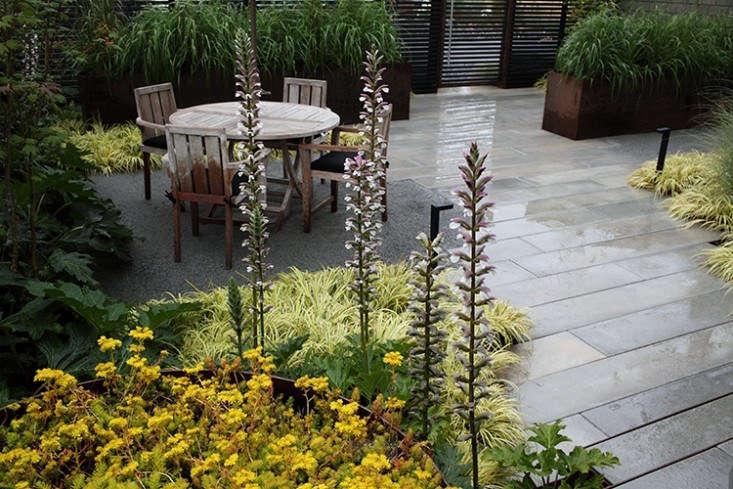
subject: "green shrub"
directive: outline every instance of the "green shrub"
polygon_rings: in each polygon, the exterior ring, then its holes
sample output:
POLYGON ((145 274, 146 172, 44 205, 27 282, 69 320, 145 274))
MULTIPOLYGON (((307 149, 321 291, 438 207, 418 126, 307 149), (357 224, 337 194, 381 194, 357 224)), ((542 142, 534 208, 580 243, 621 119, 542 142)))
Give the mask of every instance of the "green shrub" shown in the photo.
MULTIPOLYGON (((286 6, 259 8, 257 15, 257 45, 259 68, 265 72, 281 71, 290 74, 311 73, 315 70, 327 68, 347 68, 357 73, 361 71, 364 51, 374 46, 384 55, 386 64, 400 60, 400 45, 392 12, 386 3, 357 0, 341 0, 335 5, 325 5, 317 0, 307 0, 286 6)), ((171 7, 149 6, 128 21, 113 38, 108 51, 114 73, 143 73, 149 82, 174 80, 184 73, 233 73, 235 56, 233 42, 236 29, 248 27, 247 10, 222 1, 181 0, 171 7)), ((90 64, 86 69, 92 72, 95 67, 90 64)))
POLYGON ((710 155, 697 152, 688 152, 671 155, 666 158, 662 173, 656 171, 657 160, 645 162, 643 166, 634 171, 629 177, 628 182, 630 186, 647 190, 653 190, 657 196, 665 196, 676 195, 700 183, 709 179, 713 170, 713 159, 710 155))
POLYGON ((560 432, 566 427, 558 421, 551 424, 538 423, 528 429, 534 434, 527 440, 540 450, 530 448, 529 443, 525 442, 514 447, 504 446, 490 450, 490 456, 503 466, 515 470, 523 479, 512 481, 503 487, 507 489, 533 489, 537 487, 532 477, 541 480, 541 488, 576 489, 600 489, 605 486, 603 476, 592 471, 597 468, 619 465, 619 459, 608 452, 602 452, 599 448, 586 449, 577 445, 568 454, 557 445, 572 441, 560 432))
POLYGON ((617 90, 649 89, 665 82, 704 84, 724 82, 733 79, 733 15, 706 16, 696 13, 669 15, 658 10, 625 14, 607 10, 590 16, 576 26, 557 52, 556 70, 583 80, 608 83, 617 90))

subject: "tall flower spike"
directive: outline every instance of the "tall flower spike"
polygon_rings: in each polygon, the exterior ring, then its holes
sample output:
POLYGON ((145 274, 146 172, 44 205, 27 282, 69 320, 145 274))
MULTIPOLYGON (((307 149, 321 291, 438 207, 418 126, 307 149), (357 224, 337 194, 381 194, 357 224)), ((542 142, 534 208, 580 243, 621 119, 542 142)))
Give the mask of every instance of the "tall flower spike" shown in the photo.
POLYGON ((416 344, 410 351, 410 376, 418 381, 411 389, 412 400, 411 410, 421 421, 423 436, 427 438, 431 424, 429 409, 433 405, 439 403, 440 391, 444 384, 443 371, 440 364, 445 357, 445 332, 436 326, 446 315, 439 305, 440 300, 446 296, 446 287, 435 280, 444 268, 442 264, 446 256, 441 249, 442 233, 432 241, 422 232, 417 238, 425 252, 412 252, 410 262, 417 275, 417 279, 411 281, 413 291, 409 307, 415 317, 407 334, 414 339, 416 344))
POLYGON ((245 261, 251 295, 249 310, 251 322, 253 347, 264 346, 265 335, 264 328, 264 317, 269 308, 264 305, 264 295, 269 286, 265 279, 265 273, 273 267, 265 261, 269 250, 266 246, 266 241, 269 236, 267 229, 268 220, 264 212, 266 207, 265 188, 265 149, 257 139, 261 126, 259 119, 259 104, 262 92, 255 55, 249 35, 243 30, 238 30, 235 39, 235 48, 237 53, 236 96, 240 100, 238 129, 245 141, 237 146, 236 156, 240 163, 238 175, 243 179, 240 185, 240 192, 243 197, 240 207, 246 218, 242 228, 246 235, 243 245, 248 251, 245 261))
POLYGON ((346 230, 353 232, 354 239, 346 241, 346 248, 354 251, 354 258, 346 262, 346 266, 355 270, 355 280, 349 287, 356 293, 359 305, 360 342, 365 368, 369 370, 369 358, 367 350, 370 339, 369 314, 371 310, 371 301, 374 291, 373 283, 376 279, 378 254, 377 249, 381 243, 379 235, 382 225, 380 218, 382 203, 386 143, 380 128, 387 108, 382 95, 389 89, 382 82, 381 55, 375 50, 366 54, 366 74, 362 78, 365 83, 360 99, 363 103, 363 110, 360 114, 362 125, 360 133, 364 138, 363 146, 355 158, 346 160, 344 176, 348 193, 345 198, 347 212, 351 214, 346 218, 346 230))
POLYGON ((464 152, 465 163, 458 166, 467 189, 454 190, 464 209, 464 217, 452 219, 450 227, 458 230, 458 238, 464 241, 463 248, 451 252, 453 261, 459 262, 464 277, 455 283, 462 298, 463 309, 457 313, 457 319, 463 325, 461 339, 454 344, 458 352, 458 358, 466 372, 454 376, 454 381, 462 392, 465 402, 453 406, 454 412, 468 424, 469 433, 461 438, 471 443, 473 489, 479 488, 478 456, 478 433, 480 424, 488 418, 488 413, 477 414, 476 408, 479 401, 490 396, 489 386, 480 377, 481 370, 490 365, 489 349, 491 332, 489 322, 483 315, 483 306, 490 304, 493 300, 485 283, 486 278, 492 268, 485 253, 486 244, 494 237, 487 231, 490 225, 488 213, 493 204, 487 201, 487 186, 493 177, 486 174, 485 155, 480 155, 477 144, 472 142, 469 152, 464 152))

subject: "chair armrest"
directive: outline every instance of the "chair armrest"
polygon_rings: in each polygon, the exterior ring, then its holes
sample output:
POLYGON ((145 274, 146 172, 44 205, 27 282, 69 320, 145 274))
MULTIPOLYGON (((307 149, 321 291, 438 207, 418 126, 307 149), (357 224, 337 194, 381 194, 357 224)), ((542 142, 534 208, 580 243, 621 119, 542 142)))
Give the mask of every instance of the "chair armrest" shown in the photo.
POLYGON ((339 145, 327 144, 300 144, 298 147, 299 150, 324 151, 333 151, 356 152, 363 148, 352 146, 339 145))
POLYGON ((139 117, 136 120, 136 124, 142 128, 142 127, 155 130, 160 132, 163 133, 165 132, 165 126, 147 121, 144 120, 139 117))
POLYGON ((338 127, 334 129, 337 130, 341 132, 346 132, 357 133, 362 130, 362 129, 356 126, 348 125, 343 125, 338 127))

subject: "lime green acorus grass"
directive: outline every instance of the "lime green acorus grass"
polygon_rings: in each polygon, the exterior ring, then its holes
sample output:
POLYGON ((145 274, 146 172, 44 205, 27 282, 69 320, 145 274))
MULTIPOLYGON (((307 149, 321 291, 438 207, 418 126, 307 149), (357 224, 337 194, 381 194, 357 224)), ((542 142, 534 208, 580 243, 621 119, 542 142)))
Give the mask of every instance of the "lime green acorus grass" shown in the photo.
POLYGON ((720 246, 702 252, 703 264, 715 275, 733 286, 733 98, 719 101, 711 119, 709 140, 711 147, 711 153, 684 153, 669 157, 661 174, 657 174, 654 161, 646 162, 644 166, 634 171, 629 178, 629 185, 653 191, 658 195, 669 196, 666 205, 672 217, 686 221, 687 226, 699 225, 704 228, 720 231, 722 235, 720 246))
MULTIPOLYGON (((289 360, 289 365, 295 366, 316 354, 324 355, 333 351, 350 336, 358 332, 358 310, 353 295, 347 286, 351 281, 352 271, 342 267, 310 272, 294 269, 275 278, 272 289, 266 297, 266 302, 274 306, 267 316, 266 335, 275 344, 306 334, 309 338, 289 360)), ((497 301, 492 308, 487 308, 487 315, 495 332, 491 368, 485 369, 486 380, 493 392, 491 398, 480 401, 479 412, 491 412, 491 419, 482 426, 479 437, 489 446, 504 443, 514 444, 525 438, 515 399, 510 394, 512 384, 501 377, 508 367, 518 364, 520 358, 510 350, 511 344, 529 339, 530 322, 525 313, 502 301, 497 301)), ((201 312, 189 314, 176 320, 173 326, 184 336, 179 355, 184 365, 193 365, 207 358, 217 359, 227 357, 232 351, 230 318, 228 312, 226 287, 192 293, 194 299, 204 304, 201 312)), ((411 292, 408 283, 413 272, 404 264, 380 264, 376 287, 374 310, 371 320, 375 340, 382 341, 406 339, 412 316, 407 307, 411 292)), ((447 418, 447 430, 456 436, 464 428, 460 419, 450 415, 449 406, 460 397, 459 389, 450 379, 462 369, 453 348, 449 348, 447 356, 442 365, 447 381, 441 395, 447 418)), ((486 459, 482 465, 482 480, 496 482, 506 475, 497 463, 486 459)), ((450 316, 440 324, 448 333, 448 345, 460 336, 459 328, 450 316)), ((457 297, 451 296, 442 307, 454 312, 461 307, 457 297)))
MULTIPOLYGON (((143 168, 142 154, 140 148, 142 142, 140 129, 133 123, 105 126, 98 122, 93 122, 90 127, 82 121, 69 119, 61 122, 57 127, 68 135, 70 141, 81 150, 88 153, 82 158, 91 164, 98 173, 105 174, 134 172, 143 168)), ((161 168, 161 159, 159 155, 151 155, 151 164, 154 169, 161 168)))

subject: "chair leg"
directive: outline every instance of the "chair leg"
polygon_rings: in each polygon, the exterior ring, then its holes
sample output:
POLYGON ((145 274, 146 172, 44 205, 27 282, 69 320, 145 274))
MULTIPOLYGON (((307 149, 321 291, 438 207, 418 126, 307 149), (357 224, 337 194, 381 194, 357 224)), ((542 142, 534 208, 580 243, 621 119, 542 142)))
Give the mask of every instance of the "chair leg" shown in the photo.
POLYGON ((190 206, 191 216, 192 228, 192 232, 193 236, 199 236, 200 232, 199 225, 199 204, 196 202, 191 202, 190 206))
POLYGON ((309 233, 311 228, 312 206, 312 179, 310 167, 310 161, 309 154, 303 154, 302 166, 302 195, 303 217, 303 228, 304 232, 309 233))
POLYGON ((383 209, 382 216, 382 221, 385 222, 388 220, 387 203, 387 189, 386 172, 385 175, 381 180, 381 183, 383 192, 382 199, 382 205, 383 209))
POLYGON ((150 201, 151 197, 151 185, 150 162, 150 153, 143 152, 143 165, 144 181, 144 185, 145 199, 150 201))
POLYGON ((233 213, 231 205, 225 205, 225 266, 228 270, 232 268, 232 248, 233 226, 233 213))
POLYGON ((175 203, 172 205, 173 211, 173 217, 174 239, 174 261, 177 263, 181 262, 181 209, 179 204, 175 203))
POLYGON ((333 213, 337 212, 338 208, 338 181, 332 179, 330 183, 331 187, 331 212, 333 213))

